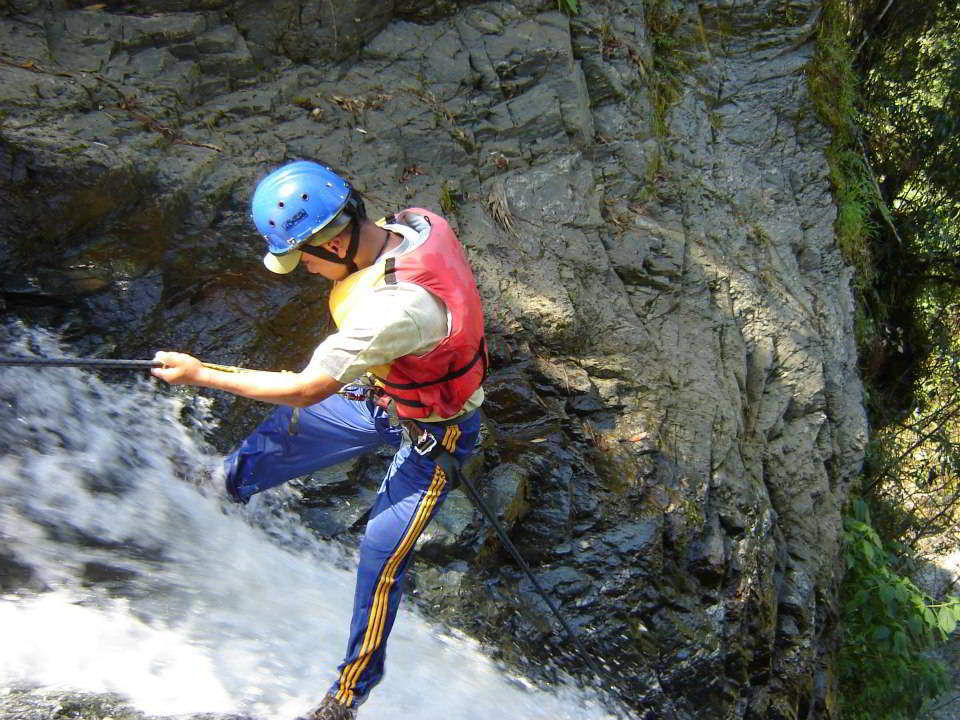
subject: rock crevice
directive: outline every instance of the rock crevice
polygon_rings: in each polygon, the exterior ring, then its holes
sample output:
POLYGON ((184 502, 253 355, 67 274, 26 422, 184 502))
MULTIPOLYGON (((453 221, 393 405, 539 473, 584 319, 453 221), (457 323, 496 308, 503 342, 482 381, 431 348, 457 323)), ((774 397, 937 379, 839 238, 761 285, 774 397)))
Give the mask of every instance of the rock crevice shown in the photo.
MULTIPOLYGON (((707 3, 674 2, 669 25, 639 2, 589 2, 571 19, 549 2, 407 3, 139 1, 92 11, 23 0, 9 5, 0 28, 0 222, 7 237, 0 255, 4 306, 12 314, 58 331, 80 351, 147 355, 159 347, 180 348, 215 362, 298 370, 330 325, 322 309, 326 288, 307 277, 266 277, 246 211, 255 180, 283 160, 310 156, 343 170, 366 195, 372 214, 416 204, 443 212, 453 221, 474 265, 486 304, 493 368, 488 384, 488 437, 472 471, 540 576, 595 650, 615 666, 611 682, 637 711, 678 718, 830 718, 830 665, 842 506, 862 461, 866 431, 854 345, 850 272, 834 243, 832 202, 824 153, 829 137, 814 115, 804 74, 811 57, 818 2, 707 3)), ((563 632, 538 616, 536 593, 466 502, 450 501, 423 541, 414 581, 417 596, 441 608, 445 619, 490 642, 507 632, 530 659, 556 654, 563 632)), ((319 510, 314 493, 338 494, 306 480, 304 520, 322 534, 351 536, 360 518, 319 510)), ((265 408, 217 396, 225 443, 242 437, 265 408)), ((375 490, 383 459, 353 468, 350 480, 375 490)))

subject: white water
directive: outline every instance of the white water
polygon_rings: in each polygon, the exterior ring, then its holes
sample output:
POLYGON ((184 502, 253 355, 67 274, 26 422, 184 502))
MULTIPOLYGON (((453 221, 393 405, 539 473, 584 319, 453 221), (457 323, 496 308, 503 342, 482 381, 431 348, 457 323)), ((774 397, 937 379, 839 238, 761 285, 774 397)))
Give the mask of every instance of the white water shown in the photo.
MULTIPOLYGON (((0 688, 25 682, 55 689, 121 693, 145 713, 160 715, 207 712, 241 712, 272 720, 289 720, 315 704, 331 683, 345 646, 353 588, 352 558, 335 545, 313 539, 274 504, 257 498, 243 510, 223 502, 219 488, 220 458, 204 447, 198 430, 212 427, 200 404, 142 377, 108 383, 77 369, 0 368, 0 549, 31 568, 45 591, 0 597, 0 688), (103 566, 121 573, 121 579, 104 580, 103 566)), ((361 717, 405 717, 463 720, 497 717, 589 720, 615 717, 595 698, 568 685, 544 689, 507 674, 470 639, 448 635, 403 607, 388 646, 387 676, 361 711, 361 717)), ((49 355, 61 354, 48 340, 32 338, 49 355)))

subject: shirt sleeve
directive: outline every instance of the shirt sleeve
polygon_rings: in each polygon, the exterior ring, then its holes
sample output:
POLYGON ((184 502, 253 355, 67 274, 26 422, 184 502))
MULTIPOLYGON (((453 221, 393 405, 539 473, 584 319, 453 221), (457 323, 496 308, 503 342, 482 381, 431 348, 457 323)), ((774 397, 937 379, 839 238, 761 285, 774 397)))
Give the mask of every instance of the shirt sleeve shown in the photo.
POLYGON ((447 309, 444 303, 417 284, 401 282, 372 289, 354 308, 343 327, 325 339, 314 352, 309 364, 344 384, 353 381, 371 369, 406 355, 422 355, 433 349, 448 333, 447 309))

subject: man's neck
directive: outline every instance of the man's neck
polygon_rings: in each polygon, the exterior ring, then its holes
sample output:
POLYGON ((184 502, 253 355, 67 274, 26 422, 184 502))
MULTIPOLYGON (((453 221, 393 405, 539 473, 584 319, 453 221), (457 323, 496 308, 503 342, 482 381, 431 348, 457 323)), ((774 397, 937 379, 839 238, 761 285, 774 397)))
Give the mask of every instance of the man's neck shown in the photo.
POLYGON ((403 242, 404 238, 396 233, 391 232, 367 220, 361 228, 358 253, 355 261, 359 269, 368 267, 377 261, 380 256, 396 248, 403 242))

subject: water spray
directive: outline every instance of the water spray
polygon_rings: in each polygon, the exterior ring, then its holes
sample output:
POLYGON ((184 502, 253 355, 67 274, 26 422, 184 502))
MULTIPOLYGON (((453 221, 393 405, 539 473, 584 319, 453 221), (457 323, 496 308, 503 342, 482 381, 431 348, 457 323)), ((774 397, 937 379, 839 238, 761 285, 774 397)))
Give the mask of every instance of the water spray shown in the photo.
MULTIPOLYGON (((552 612, 592 672, 599 678, 604 676, 592 655, 538 580, 490 508, 486 505, 476 487, 462 472, 457 461, 446 452, 437 458, 448 474, 458 478, 470 499, 486 518, 495 530, 502 544, 518 564, 552 612)), ((85 358, 74 358, 0 357, 0 366, 81 367, 126 370, 164 368, 163 362, 152 360, 85 358)), ((201 363, 205 367, 226 372, 246 372, 245 368, 207 363, 201 363)))

